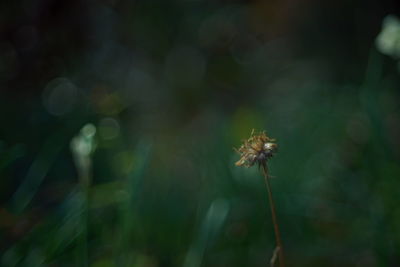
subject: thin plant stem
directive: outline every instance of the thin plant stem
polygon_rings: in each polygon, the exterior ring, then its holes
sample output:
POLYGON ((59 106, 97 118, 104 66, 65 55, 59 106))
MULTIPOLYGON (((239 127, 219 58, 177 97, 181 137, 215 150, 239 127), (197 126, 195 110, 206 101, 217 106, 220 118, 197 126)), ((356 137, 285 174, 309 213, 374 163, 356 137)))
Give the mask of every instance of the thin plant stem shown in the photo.
POLYGON ((89 249, 88 245, 89 221, 89 210, 90 188, 92 177, 92 162, 90 156, 86 156, 81 159, 82 163, 78 170, 80 186, 81 191, 83 199, 83 203, 81 217, 81 224, 80 226, 82 231, 81 233, 79 250, 80 250, 79 266, 85 267, 89 266, 89 249))
POLYGON ((91 154, 93 153, 95 146, 95 141, 94 139, 96 131, 96 127, 92 124, 86 124, 80 131, 80 133, 72 139, 70 144, 78 174, 80 189, 80 193, 82 196, 82 202, 80 218, 80 224, 79 226, 81 231, 78 243, 78 262, 77 266, 81 266, 85 267, 89 266, 88 232, 89 222, 89 193, 92 176, 92 165, 91 154))
MULTIPOLYGON (((285 266, 284 261, 284 257, 282 244, 280 234, 279 227, 275 210, 275 206, 272 195, 271 186, 269 180, 267 166, 266 164, 261 164, 262 173, 263 173, 265 181, 269 199, 269 201, 274 229, 276 241, 276 243, 278 250, 279 265, 280 267, 284 267, 285 266)), ((270 263, 273 264, 273 261, 270 263)))
POLYGON ((81 177, 80 185, 83 198, 83 204, 81 216, 81 224, 82 230, 80 240, 80 244, 79 249, 80 251, 79 266, 85 267, 89 266, 89 259, 88 238, 89 208, 89 197, 90 175, 90 166, 88 169, 81 173, 85 173, 81 177))

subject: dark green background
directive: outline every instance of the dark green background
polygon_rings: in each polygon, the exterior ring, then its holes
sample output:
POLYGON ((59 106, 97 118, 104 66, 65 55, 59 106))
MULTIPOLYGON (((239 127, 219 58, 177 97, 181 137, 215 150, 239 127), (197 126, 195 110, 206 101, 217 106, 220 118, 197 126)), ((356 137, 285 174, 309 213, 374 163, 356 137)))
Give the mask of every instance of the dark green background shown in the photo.
POLYGON ((249 136, 252 129, 263 130, 278 141, 279 152, 269 163, 272 184, 285 251, 287 266, 400 266, 400 112, 399 76, 395 59, 384 56, 375 47, 374 42, 385 16, 400 11, 396 1, 320 1, 310 0, 264 1, 133 0, 75 1, 38 0, 34 1, 1 1, 0 13, 0 266, 135 266, 140 267, 195 266, 267 266, 274 247, 274 234, 263 179, 257 168, 247 169, 233 166, 238 157, 232 149, 249 136), (86 198, 70 148, 70 141, 87 122, 97 126, 96 149, 92 156, 92 181, 86 198))

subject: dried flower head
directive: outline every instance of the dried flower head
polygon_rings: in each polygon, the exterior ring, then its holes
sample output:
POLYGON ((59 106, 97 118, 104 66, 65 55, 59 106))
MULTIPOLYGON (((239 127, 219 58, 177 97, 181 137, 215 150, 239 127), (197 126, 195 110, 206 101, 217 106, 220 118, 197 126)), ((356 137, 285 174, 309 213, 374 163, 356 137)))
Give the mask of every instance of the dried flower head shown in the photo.
POLYGON ((242 142, 244 142, 239 149, 235 149, 240 154, 241 158, 234 165, 239 166, 251 167, 257 162, 259 166, 265 166, 268 159, 272 157, 277 151, 277 144, 273 142, 275 142, 275 140, 268 137, 265 132, 261 132, 258 134, 254 135, 254 128, 249 139, 242 142))

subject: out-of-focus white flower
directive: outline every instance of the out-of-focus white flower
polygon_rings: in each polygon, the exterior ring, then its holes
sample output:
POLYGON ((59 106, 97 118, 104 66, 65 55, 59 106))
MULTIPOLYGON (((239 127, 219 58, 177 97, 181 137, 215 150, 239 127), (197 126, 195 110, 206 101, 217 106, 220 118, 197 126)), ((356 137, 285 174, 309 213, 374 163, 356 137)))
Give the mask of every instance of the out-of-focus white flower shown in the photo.
POLYGON ((96 132, 96 128, 94 125, 89 123, 84 126, 80 131, 78 135, 74 137, 71 141, 70 146, 75 162, 79 175, 81 182, 87 187, 90 183, 90 172, 92 163, 91 162, 91 155, 94 151, 96 146, 95 137, 96 132))
POLYGON ((384 18, 381 31, 376 38, 375 43, 378 50, 383 54, 397 58, 400 58, 400 19, 393 15, 389 15, 384 18))
POLYGON ((96 131, 96 127, 92 124, 86 124, 81 130, 79 134, 72 139, 71 144, 71 149, 74 154, 74 156, 82 157, 86 157, 90 155, 94 150, 95 146, 94 138, 96 131))

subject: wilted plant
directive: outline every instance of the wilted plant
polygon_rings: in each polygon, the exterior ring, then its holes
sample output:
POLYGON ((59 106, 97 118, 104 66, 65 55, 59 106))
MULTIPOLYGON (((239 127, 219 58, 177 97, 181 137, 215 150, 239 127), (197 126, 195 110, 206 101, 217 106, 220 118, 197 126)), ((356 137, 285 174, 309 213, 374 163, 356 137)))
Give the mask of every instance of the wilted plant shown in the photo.
POLYGON ((243 143, 240 148, 235 150, 240 154, 241 158, 234 164, 237 166, 251 167, 255 164, 257 164, 262 173, 264 177, 267 189, 274 228, 276 240, 276 247, 274 251, 273 255, 271 259, 271 266, 273 266, 275 262, 278 254, 280 267, 284 267, 284 259, 281 239, 275 209, 271 188, 269 181, 269 176, 268 171, 267 162, 277 151, 277 145, 275 142, 275 140, 268 137, 265 132, 261 132, 255 135, 253 130, 249 139, 243 141, 243 143))

